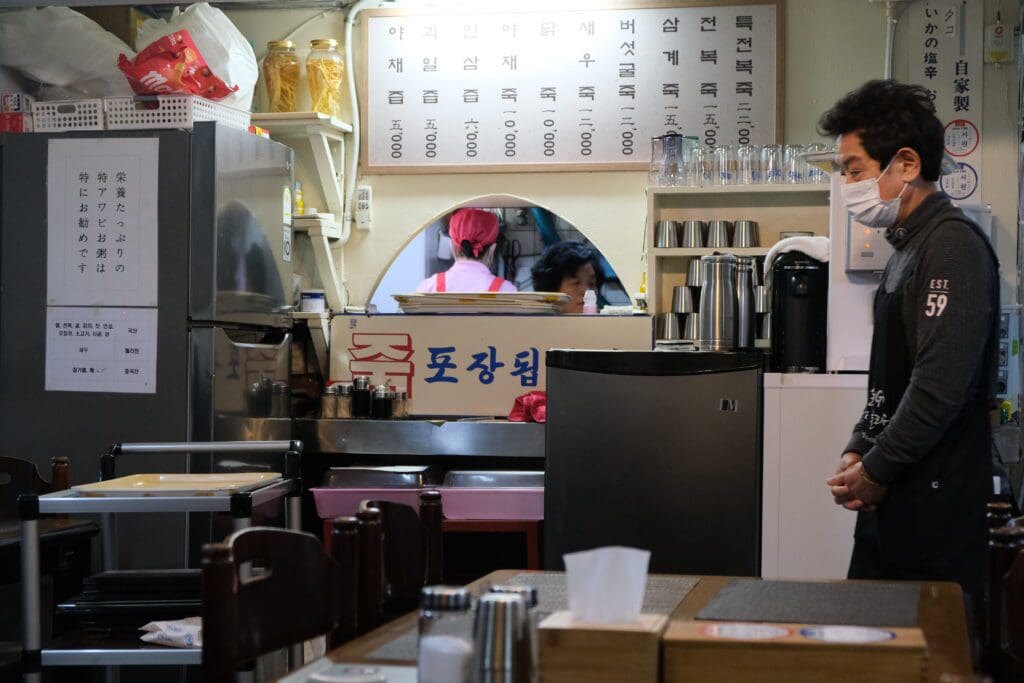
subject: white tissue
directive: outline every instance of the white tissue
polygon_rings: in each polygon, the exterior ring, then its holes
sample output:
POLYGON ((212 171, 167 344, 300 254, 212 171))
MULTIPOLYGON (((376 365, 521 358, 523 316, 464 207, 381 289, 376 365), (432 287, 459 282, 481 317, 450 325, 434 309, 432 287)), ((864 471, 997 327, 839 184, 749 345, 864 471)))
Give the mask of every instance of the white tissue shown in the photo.
POLYGON ((181 620, 173 621, 156 621, 148 623, 139 629, 146 632, 140 637, 142 641, 156 644, 182 648, 202 648, 202 630, 200 617, 192 617, 181 620))
POLYGON ((577 621, 606 624, 629 623, 636 622, 640 615, 645 591, 650 552, 633 548, 614 546, 563 555, 566 568, 569 608, 573 619, 577 621))

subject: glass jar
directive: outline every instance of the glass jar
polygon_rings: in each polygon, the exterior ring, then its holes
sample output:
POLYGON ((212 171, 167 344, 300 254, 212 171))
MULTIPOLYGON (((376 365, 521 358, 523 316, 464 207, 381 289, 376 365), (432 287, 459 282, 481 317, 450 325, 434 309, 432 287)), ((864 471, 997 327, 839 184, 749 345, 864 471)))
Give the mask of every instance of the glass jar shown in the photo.
POLYGON ((472 601, 468 590, 463 587, 441 586, 423 587, 418 634, 418 683, 470 683, 473 658, 473 622, 472 601))
POLYGON ((306 68, 312 103, 312 111, 319 112, 337 118, 341 118, 341 95, 344 82, 344 62, 337 49, 338 42, 333 39, 317 39, 310 42, 311 51, 306 61, 306 68))
POLYGON ((296 110, 297 91, 299 83, 300 67, 300 61, 296 53, 295 44, 291 41, 270 41, 267 45, 267 52, 263 64, 263 74, 268 96, 269 112, 292 112, 296 110))

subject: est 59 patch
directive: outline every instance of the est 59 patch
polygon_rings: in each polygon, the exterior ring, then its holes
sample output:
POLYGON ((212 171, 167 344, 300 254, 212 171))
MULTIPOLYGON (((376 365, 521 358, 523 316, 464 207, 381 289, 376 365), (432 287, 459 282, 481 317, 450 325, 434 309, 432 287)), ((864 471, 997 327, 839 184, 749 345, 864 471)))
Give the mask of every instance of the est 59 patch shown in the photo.
POLYGON ((929 290, 926 298, 924 314, 928 317, 941 317, 947 307, 949 298, 949 279, 929 279, 929 290))

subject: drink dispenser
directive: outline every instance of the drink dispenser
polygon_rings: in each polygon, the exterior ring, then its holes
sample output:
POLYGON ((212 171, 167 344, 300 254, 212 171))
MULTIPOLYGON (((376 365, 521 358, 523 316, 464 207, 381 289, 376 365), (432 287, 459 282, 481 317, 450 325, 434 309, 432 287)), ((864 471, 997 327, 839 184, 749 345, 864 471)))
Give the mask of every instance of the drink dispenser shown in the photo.
POLYGON ((772 347, 771 362, 773 372, 795 372, 818 373, 824 372, 826 364, 827 305, 828 297, 828 265, 799 252, 788 252, 776 258, 772 267, 771 294, 772 347))

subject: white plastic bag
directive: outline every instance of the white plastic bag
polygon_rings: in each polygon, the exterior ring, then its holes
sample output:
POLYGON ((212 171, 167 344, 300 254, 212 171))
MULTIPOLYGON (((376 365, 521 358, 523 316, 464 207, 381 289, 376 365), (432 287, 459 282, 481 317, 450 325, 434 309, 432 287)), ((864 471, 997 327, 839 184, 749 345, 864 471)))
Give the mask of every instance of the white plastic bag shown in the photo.
POLYGON ((141 49, 162 37, 181 30, 187 30, 213 74, 231 86, 239 86, 238 91, 221 101, 225 104, 245 110, 250 109, 259 72, 254 52, 249 42, 225 14, 207 3, 200 3, 190 6, 183 12, 176 8, 170 20, 152 19, 145 22, 140 28, 136 43, 141 49))
POLYGON ((129 85, 117 65, 118 56, 122 53, 134 56, 134 52, 125 43, 90 19, 66 7, 47 7, 0 13, 0 63, 46 85, 54 86, 82 97, 124 96, 133 94, 129 85))

